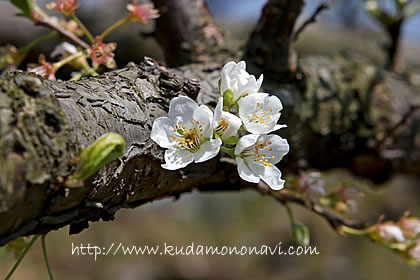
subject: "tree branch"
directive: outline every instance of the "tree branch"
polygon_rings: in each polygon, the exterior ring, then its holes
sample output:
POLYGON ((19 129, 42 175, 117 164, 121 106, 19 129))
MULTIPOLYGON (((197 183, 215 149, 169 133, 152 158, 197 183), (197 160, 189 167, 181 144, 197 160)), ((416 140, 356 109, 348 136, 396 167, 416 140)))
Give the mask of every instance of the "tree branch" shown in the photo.
POLYGON ((318 7, 309 19, 308 19, 298 28, 294 34, 294 41, 297 41, 299 36, 306 27, 311 24, 316 22, 317 18, 322 12, 323 11, 329 8, 329 5, 325 2, 318 6, 318 7))

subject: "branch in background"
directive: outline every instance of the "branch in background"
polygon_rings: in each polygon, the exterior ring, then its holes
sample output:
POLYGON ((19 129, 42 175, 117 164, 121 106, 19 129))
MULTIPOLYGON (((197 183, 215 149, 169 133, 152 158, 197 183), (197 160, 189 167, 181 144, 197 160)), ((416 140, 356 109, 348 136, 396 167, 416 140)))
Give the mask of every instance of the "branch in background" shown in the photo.
POLYGON ((294 79, 297 68, 297 57, 294 51, 293 44, 293 36, 292 36, 296 21, 302 10, 305 3, 304 0, 269 0, 263 9, 258 23, 254 30, 251 34, 246 47, 245 59, 248 63, 251 72, 255 74, 263 73, 265 75, 284 82, 290 81, 294 79))
POLYGON ((65 29, 57 23, 53 21, 49 18, 40 18, 35 22, 38 24, 49 28, 56 31, 64 37, 83 48, 83 49, 87 49, 91 47, 88 44, 78 37, 71 32, 65 29))
POLYGON ((318 7, 310 18, 305 21, 297 30, 294 35, 294 41, 297 41, 299 36, 302 32, 308 25, 316 22, 317 18, 322 12, 323 11, 329 8, 329 5, 325 2, 318 6, 318 7))
POLYGON ((411 104, 407 112, 402 115, 400 121, 395 124, 387 130, 384 136, 378 141, 377 146, 377 150, 379 151, 383 149, 386 144, 387 140, 389 140, 393 138, 395 138, 397 130, 405 125, 410 119, 416 111, 420 109, 420 105, 418 104, 411 104))
POLYGON ((210 60, 209 52, 221 46, 223 42, 223 36, 219 29, 214 23, 212 17, 204 0, 154 0, 155 6, 160 10, 160 17, 156 21, 156 29, 155 34, 164 50, 166 62, 169 66, 178 66, 188 64, 194 62, 204 62, 210 60))
MULTIPOLYGON (((334 213, 329 211, 318 205, 313 203, 309 203, 300 197, 288 193, 287 190, 277 192, 268 190, 268 186, 264 186, 264 190, 267 189, 268 191, 261 192, 270 196, 274 198, 278 201, 284 204, 285 203, 290 202, 301 206, 307 209, 317 215, 325 219, 335 230, 339 230, 339 227, 343 225, 351 228, 358 229, 362 229, 366 227, 366 223, 362 222, 356 222, 348 220, 334 213)), ((261 186, 263 183, 258 184, 261 186)))

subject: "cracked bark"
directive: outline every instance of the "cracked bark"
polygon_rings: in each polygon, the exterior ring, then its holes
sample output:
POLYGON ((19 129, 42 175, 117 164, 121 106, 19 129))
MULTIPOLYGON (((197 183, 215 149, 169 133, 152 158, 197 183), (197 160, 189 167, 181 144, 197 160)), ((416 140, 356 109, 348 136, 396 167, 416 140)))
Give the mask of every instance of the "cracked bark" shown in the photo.
MULTIPOLYGON (((202 88, 197 98, 199 103, 214 106, 217 99, 217 82, 222 65, 227 61, 226 52, 219 56, 215 55, 210 62, 190 65, 167 70, 148 58, 139 66, 131 64, 125 68, 96 77, 75 82, 58 82, 46 81, 27 73, 9 73, 0 77, 0 245, 21 236, 40 233, 70 225, 70 233, 77 233, 87 227, 89 221, 112 220, 115 212, 122 208, 136 207, 150 201, 166 197, 175 197, 195 189, 206 191, 257 189, 254 185, 245 183, 238 178, 235 166, 218 158, 174 172, 162 169, 163 151, 149 138, 154 118, 167 114, 168 104, 172 98, 181 94, 196 96, 198 79, 202 88), (122 158, 106 166, 88 180, 84 188, 68 190, 61 183, 77 169, 71 162, 82 146, 89 144, 106 132, 119 132, 126 140, 126 152, 122 158)), ((300 61, 292 82, 286 84, 266 75, 264 90, 280 97, 284 105, 282 121, 290 126, 279 133, 290 141, 291 151, 280 165, 283 171, 292 172, 305 167, 325 169, 339 167, 349 168, 357 174, 381 182, 398 172, 420 175, 419 111, 409 114, 409 120, 400 121, 413 104, 419 104, 418 90, 405 76, 389 72, 363 58, 354 57, 307 57, 300 61), (399 129, 393 129, 393 124, 397 124, 399 129)), ((237 60, 241 53, 233 48, 231 58, 237 60)))

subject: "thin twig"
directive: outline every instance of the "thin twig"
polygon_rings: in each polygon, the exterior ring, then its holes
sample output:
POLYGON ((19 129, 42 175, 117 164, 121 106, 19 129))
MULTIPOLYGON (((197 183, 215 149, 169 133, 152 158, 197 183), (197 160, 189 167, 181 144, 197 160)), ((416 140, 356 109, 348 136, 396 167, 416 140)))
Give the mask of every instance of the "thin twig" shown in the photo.
POLYGON ((26 255, 27 253, 31 248, 35 242, 39 237, 39 235, 35 235, 29 243, 28 243, 23 252, 18 259, 12 269, 6 277, 5 280, 9 280, 21 262, 26 255))
POLYGON ((299 205, 304 207, 327 220, 330 225, 335 229, 338 229, 339 226, 342 225, 352 228, 361 229, 365 228, 365 223, 359 222, 350 221, 343 218, 333 213, 328 211, 320 206, 312 203, 308 205, 308 204, 305 200, 301 198, 285 192, 279 191, 275 192, 270 190, 267 194, 274 198, 278 201, 284 204, 284 203, 291 202, 299 205))
POLYGON ((45 239, 46 235, 44 233, 41 238, 42 248, 44 258, 47 269, 49 276, 50 280, 54 280, 54 279, 50 265, 48 259, 46 246, 45 239))
POLYGON ((318 16, 322 11, 328 9, 329 7, 329 5, 325 2, 324 2, 316 9, 312 16, 301 25, 302 26, 298 28, 294 35, 293 40, 296 41, 297 41, 299 36, 306 27, 310 24, 315 23, 318 16))
POLYGON ((41 18, 37 20, 37 24, 48 27, 49 28, 56 31, 63 36, 74 43, 80 46, 84 49, 88 49, 90 46, 71 32, 65 29, 61 26, 48 18, 41 18))
POLYGON ((411 104, 409 109, 395 125, 388 129, 382 139, 378 141, 377 146, 377 150, 381 150, 387 139, 388 139, 395 136, 397 130, 408 122, 408 121, 415 112, 420 109, 420 104, 411 104))

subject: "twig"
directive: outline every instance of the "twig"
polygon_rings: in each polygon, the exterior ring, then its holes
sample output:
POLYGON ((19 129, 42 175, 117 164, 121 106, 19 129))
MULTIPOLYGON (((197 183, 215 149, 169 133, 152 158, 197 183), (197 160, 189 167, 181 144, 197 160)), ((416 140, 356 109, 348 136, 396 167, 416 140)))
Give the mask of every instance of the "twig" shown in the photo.
POLYGON ((402 126, 406 124, 411 117, 416 111, 420 109, 420 104, 411 104, 411 105, 408 111, 401 117, 400 121, 386 131, 386 133, 381 140, 378 141, 377 145, 377 149, 380 150, 383 146, 385 144, 386 140, 394 136, 395 136, 397 130, 402 126))
POLYGON ((37 24, 45 26, 51 29, 56 31, 63 36, 74 43, 80 46, 84 49, 88 49, 90 46, 85 42, 69 31, 65 29, 61 26, 48 18, 41 18, 37 20, 37 24))
POLYGON ((342 225, 351 228, 358 229, 362 229, 366 227, 365 223, 361 222, 356 222, 347 220, 337 215, 326 210, 320 206, 312 203, 308 205, 308 204, 305 200, 301 198, 285 192, 279 191, 275 192, 270 190, 267 194, 274 198, 278 201, 284 204, 284 203, 291 202, 297 204, 306 208, 327 220, 327 221, 334 229, 338 229, 342 225))
MULTIPOLYGON (((264 183, 262 181, 258 184, 251 184, 243 181, 239 181, 231 184, 220 184, 220 182, 200 182, 202 183, 195 188, 203 192, 211 191, 209 192, 220 191, 233 191, 246 190, 251 189, 258 192, 263 195, 268 195, 274 198, 279 202, 283 204, 288 203, 292 203, 297 204, 307 209, 324 218, 335 230, 339 230, 342 225, 343 225, 349 228, 358 229, 362 229, 366 228, 366 223, 362 222, 356 222, 348 220, 329 211, 325 209, 318 205, 312 203, 310 204, 302 198, 285 191, 273 191, 264 183)), ((181 193, 177 194, 180 195, 181 193)))
POLYGON ((322 11, 328 9, 329 7, 329 5, 325 2, 324 2, 316 9, 312 16, 301 25, 302 26, 298 28, 294 35, 293 40, 296 41, 297 41, 299 36, 302 32, 309 24, 314 23, 315 23, 318 16, 322 11))

